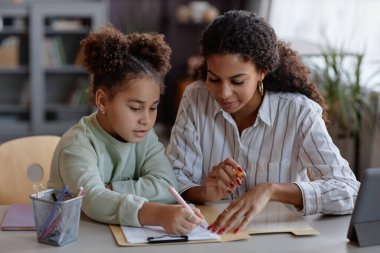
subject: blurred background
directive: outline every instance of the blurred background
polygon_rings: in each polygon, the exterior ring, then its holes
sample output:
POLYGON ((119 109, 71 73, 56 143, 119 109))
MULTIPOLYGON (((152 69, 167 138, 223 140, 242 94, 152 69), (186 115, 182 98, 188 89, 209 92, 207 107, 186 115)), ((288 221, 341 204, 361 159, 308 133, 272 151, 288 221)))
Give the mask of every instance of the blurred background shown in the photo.
POLYGON ((274 28, 279 38, 289 43, 300 55, 311 71, 311 76, 318 84, 328 105, 331 124, 329 130, 333 139, 358 176, 366 168, 380 166, 379 98, 380 86, 380 35, 377 31, 380 26, 380 17, 376 11, 380 9, 380 1, 370 0, 214 0, 204 1, 170 0, 0 0, 0 142, 27 135, 50 134, 61 135, 81 118, 95 109, 87 103, 87 88, 89 77, 81 65, 83 57, 79 49, 79 42, 91 31, 108 21, 124 33, 139 32, 162 32, 173 51, 171 60, 172 68, 165 81, 166 91, 161 100, 156 128, 162 142, 166 145, 183 90, 192 80, 191 75, 202 59, 198 55, 201 32, 216 16, 232 9, 244 9, 254 12, 268 21, 274 28))

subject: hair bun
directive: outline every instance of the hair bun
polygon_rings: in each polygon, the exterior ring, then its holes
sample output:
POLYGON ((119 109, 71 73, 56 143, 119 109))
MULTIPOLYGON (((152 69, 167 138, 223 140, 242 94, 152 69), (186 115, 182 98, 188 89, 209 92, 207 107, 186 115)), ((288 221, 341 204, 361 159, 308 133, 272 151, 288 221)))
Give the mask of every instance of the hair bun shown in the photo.
POLYGON ((117 72, 123 68, 125 58, 128 53, 128 43, 125 38, 125 35, 109 24, 107 24, 95 32, 90 33, 87 38, 83 39, 81 42, 81 47, 83 48, 85 57, 84 62, 84 66, 93 74, 99 75, 106 74, 111 74, 117 72))
POLYGON ((140 61, 145 63, 149 63, 162 77, 169 71, 170 67, 170 59, 171 49, 164 40, 164 36, 162 34, 150 33, 133 33, 126 36, 129 46, 128 53, 140 61))

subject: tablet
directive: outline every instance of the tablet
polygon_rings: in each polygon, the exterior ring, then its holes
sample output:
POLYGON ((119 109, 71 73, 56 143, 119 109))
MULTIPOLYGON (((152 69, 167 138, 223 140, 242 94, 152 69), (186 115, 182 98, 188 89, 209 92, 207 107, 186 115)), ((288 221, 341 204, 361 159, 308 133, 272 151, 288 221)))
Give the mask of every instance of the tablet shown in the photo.
POLYGON ((380 168, 370 168, 365 170, 363 176, 351 219, 348 230, 347 238, 360 246, 367 246, 380 244, 380 235, 379 237, 380 229, 380 168))

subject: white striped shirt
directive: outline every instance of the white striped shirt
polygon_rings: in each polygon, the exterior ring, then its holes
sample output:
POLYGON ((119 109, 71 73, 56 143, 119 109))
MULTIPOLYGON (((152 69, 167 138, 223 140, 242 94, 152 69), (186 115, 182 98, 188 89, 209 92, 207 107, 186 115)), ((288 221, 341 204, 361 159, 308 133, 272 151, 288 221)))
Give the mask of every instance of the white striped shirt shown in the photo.
POLYGON ((180 188, 181 193, 194 186, 200 185, 214 165, 229 157, 233 158, 245 171, 247 175, 242 186, 238 187, 231 195, 230 200, 240 196, 250 188, 259 183, 269 182, 278 183, 296 183, 301 190, 304 206, 302 213, 306 215, 318 213, 339 214, 344 214, 352 212, 360 184, 356 179, 346 160, 341 157, 340 153, 328 133, 322 117, 322 109, 318 104, 303 95, 290 93, 272 92, 266 92, 255 122, 252 126, 245 129, 240 135, 236 124, 231 115, 223 110, 210 94, 204 82, 198 81, 186 87, 178 112, 177 118, 172 130, 170 142, 167 148, 167 154, 173 166, 180 188))

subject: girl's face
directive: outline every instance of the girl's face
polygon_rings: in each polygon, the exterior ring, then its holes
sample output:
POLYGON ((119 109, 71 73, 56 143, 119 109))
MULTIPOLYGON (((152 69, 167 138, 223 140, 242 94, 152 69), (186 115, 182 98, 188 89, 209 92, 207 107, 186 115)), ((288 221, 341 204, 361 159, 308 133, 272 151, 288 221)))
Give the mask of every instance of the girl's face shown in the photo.
POLYGON ((104 93, 101 104, 101 108, 98 107, 100 111, 97 116, 99 122, 106 132, 121 141, 126 141, 134 143, 139 142, 150 130, 154 125, 157 115, 157 109, 160 97, 160 87, 156 80, 143 78, 144 79, 136 79, 128 81, 127 88, 116 93, 111 99, 100 89, 96 92, 104 93), (104 115, 101 111, 105 111, 104 115))
POLYGON ((232 114, 241 110, 241 109, 250 111, 256 109, 261 100, 261 96, 257 88, 258 81, 262 81, 265 75, 257 70, 255 65, 250 61, 244 61, 240 55, 236 54, 228 54, 224 55, 212 55, 207 58, 207 73, 206 84, 210 92, 214 98, 219 104, 223 110, 232 114))

